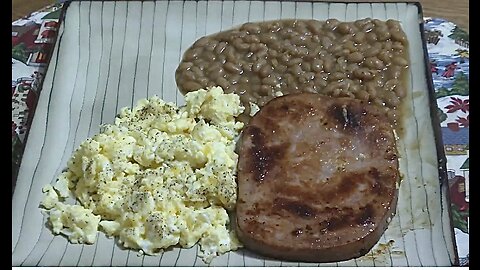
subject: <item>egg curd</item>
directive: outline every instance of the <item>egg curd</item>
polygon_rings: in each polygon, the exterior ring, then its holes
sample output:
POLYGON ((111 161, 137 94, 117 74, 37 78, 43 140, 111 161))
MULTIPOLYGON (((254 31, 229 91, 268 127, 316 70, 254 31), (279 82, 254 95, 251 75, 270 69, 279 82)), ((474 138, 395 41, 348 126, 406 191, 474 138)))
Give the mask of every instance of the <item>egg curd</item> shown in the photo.
POLYGON ((44 198, 41 204, 48 216, 48 221, 53 233, 66 235, 71 243, 95 243, 98 229, 110 237, 116 237, 120 245, 151 255, 161 253, 166 248, 177 244, 184 248, 190 248, 198 242, 200 246, 200 255, 207 264, 216 256, 228 251, 238 249, 241 245, 229 223, 228 211, 234 209, 237 196, 236 176, 237 155, 234 151, 235 139, 244 125, 234 119, 245 110, 236 94, 224 94, 220 87, 188 93, 185 97, 186 105, 179 108, 174 103, 167 103, 157 97, 142 100, 132 109, 124 107, 113 125, 103 125, 100 133, 82 143, 68 162, 68 169, 59 176, 55 184, 43 187, 44 198), (66 204, 71 193, 80 204, 66 204))

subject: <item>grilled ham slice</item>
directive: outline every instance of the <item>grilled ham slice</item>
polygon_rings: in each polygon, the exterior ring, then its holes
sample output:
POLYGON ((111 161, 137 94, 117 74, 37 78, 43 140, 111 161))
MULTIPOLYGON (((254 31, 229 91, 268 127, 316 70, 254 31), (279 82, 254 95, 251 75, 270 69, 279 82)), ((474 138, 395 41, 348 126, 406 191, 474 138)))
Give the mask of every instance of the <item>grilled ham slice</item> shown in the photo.
POLYGON ((304 93, 288 95, 271 100, 252 118, 244 130, 239 144, 238 183, 238 199, 236 209, 236 230, 245 247, 263 255, 285 260, 312 262, 329 262, 347 260, 364 255, 377 243, 395 212, 398 192, 399 174, 395 137, 384 110, 361 101, 349 98, 333 98, 317 94, 304 93))

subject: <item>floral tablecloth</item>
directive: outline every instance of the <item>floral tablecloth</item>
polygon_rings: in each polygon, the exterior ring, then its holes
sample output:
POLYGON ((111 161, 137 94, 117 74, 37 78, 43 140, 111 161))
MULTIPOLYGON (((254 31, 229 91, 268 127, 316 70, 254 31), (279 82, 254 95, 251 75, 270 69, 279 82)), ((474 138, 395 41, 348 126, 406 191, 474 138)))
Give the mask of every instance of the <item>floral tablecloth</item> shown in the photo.
MULTIPOLYGON (((467 33, 452 23, 439 18, 425 18, 425 31, 432 75, 438 104, 437 111, 441 124, 445 152, 447 156, 447 164, 450 192, 452 216, 458 252, 460 259, 460 265, 469 265, 469 127, 469 38, 467 33)), ((16 178, 29 128, 32 120, 48 62, 52 51, 57 30, 62 4, 56 4, 29 15, 12 23, 12 193, 15 186, 16 178)))

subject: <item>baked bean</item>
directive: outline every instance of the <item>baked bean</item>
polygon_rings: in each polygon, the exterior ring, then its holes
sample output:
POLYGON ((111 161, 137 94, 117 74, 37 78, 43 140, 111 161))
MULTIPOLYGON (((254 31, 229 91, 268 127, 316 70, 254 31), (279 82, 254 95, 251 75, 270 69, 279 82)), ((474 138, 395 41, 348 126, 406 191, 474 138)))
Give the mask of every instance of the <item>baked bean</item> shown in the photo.
POLYGON ((366 34, 366 39, 369 43, 373 44, 371 43, 376 43, 378 40, 377 36, 374 32, 370 32, 366 34))
POLYGON ((399 98, 402 98, 406 97, 407 93, 406 88, 404 87, 400 84, 398 84, 394 89, 394 90, 396 94, 399 98))
POLYGON ((392 29, 390 33, 393 40, 401 42, 403 44, 405 44, 407 39, 405 34, 400 30, 394 29, 392 29))
POLYGON ((267 64, 263 66, 259 71, 259 75, 263 78, 267 77, 268 76, 272 73, 273 69, 271 65, 267 64))
POLYGON ((184 93, 201 88, 217 85, 223 87, 225 92, 238 94, 246 109, 239 119, 249 119, 244 117, 249 111, 249 102, 256 103, 260 106, 276 96, 277 91, 286 94, 301 92, 316 92, 339 97, 350 97, 380 105, 394 117, 397 113, 396 108, 407 94, 407 86, 405 81, 408 64, 408 46, 405 34, 397 21, 391 20, 385 21, 367 18, 353 22, 341 22, 333 18, 324 22, 314 20, 284 20, 245 24, 238 28, 198 39, 186 52, 175 74, 179 89, 184 93))
POLYGON ((301 63, 301 67, 303 71, 304 70, 306 72, 310 72, 311 70, 311 66, 310 62, 305 62, 301 63))
POLYGON ((262 78, 262 83, 266 85, 272 86, 273 87, 277 85, 278 84, 278 80, 273 76, 269 76, 267 77, 263 79, 262 78))
POLYGON ((353 40, 357 43, 362 43, 366 40, 366 36, 364 32, 356 32, 354 35, 353 40))
POLYGON ((330 30, 331 31, 335 30, 335 28, 341 23, 336 19, 330 19, 326 20, 326 21, 324 25, 324 29, 330 30))
POLYGON ((400 78, 402 71, 402 67, 393 65, 387 69, 386 76, 387 79, 396 79, 400 78))
POLYGON ((207 37, 203 37, 199 39, 193 44, 193 47, 203 47, 207 45, 210 41, 211 39, 207 37))
POLYGON ((386 50, 382 50, 378 55, 377 57, 386 64, 387 64, 387 65, 391 63, 391 58, 392 56, 390 52, 386 50))
POLYGON ((297 75, 299 75, 303 73, 303 71, 299 65, 296 65, 292 66, 288 69, 290 70, 292 74, 297 75))
POLYGON ((319 72, 323 70, 323 61, 319 59, 314 59, 312 63, 312 70, 315 72, 319 72))
POLYGON ((287 66, 291 66, 300 64, 302 61, 302 59, 300 58, 295 58, 290 60, 289 60, 287 64, 287 66))
POLYGON ((362 53, 358 52, 354 52, 350 54, 347 57, 347 59, 349 62, 358 63, 362 61, 363 61, 364 57, 364 55, 362 53))
POLYGON ((355 95, 356 98, 364 101, 368 101, 370 97, 370 95, 367 91, 363 90, 360 90, 356 92, 355 95))
POLYGON ((373 79, 374 76, 373 76, 372 72, 368 71, 370 70, 366 68, 359 68, 353 71, 353 75, 357 78, 363 80, 369 80, 373 79))
POLYGON ((394 91, 394 90, 399 83, 400 82, 396 79, 392 79, 388 81, 384 84, 384 87, 385 91, 394 91))
POLYGON ((348 34, 353 32, 352 28, 349 23, 341 22, 343 23, 338 24, 337 28, 336 26, 336 31, 337 31, 341 34, 348 34))
POLYGON ((404 48, 403 44, 401 42, 395 41, 397 42, 393 42, 392 48, 399 51, 403 50, 404 48))
POLYGON ((351 40, 347 40, 349 41, 346 41, 343 45, 344 48, 349 50, 349 54, 350 52, 354 52, 358 51, 358 50, 353 41, 351 40))
POLYGON ((212 80, 216 80, 214 79, 218 77, 223 77, 225 74, 225 72, 223 68, 219 67, 218 68, 210 69, 209 67, 209 73, 208 77, 212 80))
POLYGON ((219 42, 214 51, 216 55, 217 54, 218 55, 222 53, 225 49, 227 45, 227 43, 225 42, 219 42))
POLYGON ((399 56, 395 56, 394 58, 393 56, 392 63, 394 63, 396 65, 404 67, 408 66, 408 61, 404 58, 399 56))
POLYGON ((389 31, 388 27, 383 27, 381 28, 377 28, 377 29, 376 33, 379 41, 384 41, 388 40, 391 36, 390 32, 389 31))
POLYGON ((223 67, 227 71, 234 74, 242 74, 243 71, 241 67, 231 62, 226 62, 223 67))
POLYGON ((217 77, 216 81, 217 85, 218 85, 225 89, 226 88, 231 84, 227 81, 228 80, 222 77, 217 77))
POLYGON ((335 61, 333 59, 329 58, 327 58, 326 60, 325 58, 323 65, 323 69, 327 72, 332 72, 334 71, 335 61))
POLYGON ((326 49, 330 48, 333 44, 332 40, 329 37, 325 36, 321 38, 322 46, 326 49))
POLYGON ((382 61, 375 56, 371 57, 366 58, 364 62, 365 66, 370 67, 368 68, 374 69, 381 70, 385 68, 383 61, 382 61))
POLYGON ((259 25, 254 23, 245 23, 241 28, 241 30, 244 30, 251 34, 256 34, 260 33, 261 29, 259 25))
POLYGON ((341 72, 336 72, 332 73, 329 77, 329 80, 332 80, 337 81, 345 78, 345 74, 341 72))
POLYGON ((232 75, 228 76, 228 81, 232 84, 230 85, 235 85, 239 83, 241 76, 242 75, 234 74, 230 74, 232 75))
POLYGON ((259 43, 260 41, 259 37, 256 35, 249 35, 244 38, 245 42, 250 43, 259 43))
POLYGON ((194 91, 202 88, 202 84, 201 86, 199 83, 192 81, 188 81, 184 82, 182 86, 186 89, 188 89, 192 91, 194 91))

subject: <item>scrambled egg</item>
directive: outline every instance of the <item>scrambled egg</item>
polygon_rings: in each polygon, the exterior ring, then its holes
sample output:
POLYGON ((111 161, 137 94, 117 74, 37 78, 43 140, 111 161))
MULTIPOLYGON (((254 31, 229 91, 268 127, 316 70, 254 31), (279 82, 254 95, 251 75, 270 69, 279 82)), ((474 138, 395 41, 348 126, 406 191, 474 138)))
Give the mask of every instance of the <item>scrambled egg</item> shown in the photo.
POLYGON ((224 94, 220 87, 190 92, 185 96, 186 106, 178 108, 172 103, 166 103, 157 97, 141 100, 134 109, 124 108, 113 125, 104 125, 100 133, 84 141, 74 153, 68 164, 68 170, 59 176, 54 186, 48 185, 43 189, 45 196, 41 204, 46 210, 53 233, 66 235, 72 243, 95 243, 98 229, 111 237, 117 237, 119 244, 152 255, 163 252, 165 248, 177 244, 188 249, 198 242, 205 262, 209 262, 216 256, 242 246, 229 226, 228 210, 233 210, 236 200, 236 175, 237 155, 234 151, 235 139, 244 125, 234 119, 245 110, 236 94, 224 94), (71 192, 81 205, 65 204, 71 192))

